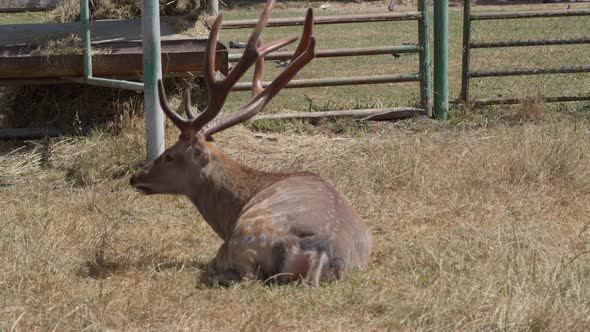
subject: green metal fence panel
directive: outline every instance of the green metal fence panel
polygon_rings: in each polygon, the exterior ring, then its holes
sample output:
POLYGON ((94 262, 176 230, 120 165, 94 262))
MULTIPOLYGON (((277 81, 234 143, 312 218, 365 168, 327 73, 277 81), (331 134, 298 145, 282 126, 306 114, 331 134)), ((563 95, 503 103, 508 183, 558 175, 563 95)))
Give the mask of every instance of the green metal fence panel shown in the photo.
MULTIPOLYGON (((406 43, 402 45, 331 49, 316 49, 316 58, 359 56, 367 56, 389 54, 393 55, 418 53, 419 59, 417 72, 385 75, 343 77, 334 77, 291 80, 284 88, 298 88, 374 84, 414 82, 419 82, 420 111, 415 114, 427 114, 432 115, 432 86, 430 40, 430 0, 418 0, 417 12, 397 13, 344 15, 319 16, 314 18, 314 25, 321 25, 390 22, 397 21, 414 21, 418 23, 418 43, 406 43)), ((281 27, 303 25, 304 18, 277 18, 269 20, 267 27, 281 27)), ((259 20, 236 20, 223 22, 222 29, 233 29, 252 28, 259 20)), ((276 52, 265 57, 265 61, 287 60, 291 58, 292 52, 276 52)), ((252 83, 245 82, 236 84, 232 90, 236 91, 245 91, 251 89, 252 83)), ((229 54, 229 62, 238 62, 242 54, 229 54)), ((407 107, 408 110, 415 111, 417 107, 407 107)))
POLYGON ((576 4, 567 10, 474 12, 474 7, 470 0, 465 0, 463 20, 463 51, 460 101, 486 105, 499 104, 516 104, 532 98, 548 102, 575 102, 590 100, 590 30, 590 8, 575 8, 576 4))
MULTIPOLYGON (((103 78, 97 78, 93 77, 92 58, 90 27, 90 17, 89 0, 80 0, 80 18, 83 46, 84 44, 83 53, 83 70, 84 74, 82 78, 71 80, 84 84, 132 90, 140 92, 143 91, 143 84, 137 82, 122 80, 118 80, 103 78)), ((145 0, 149 2, 153 0, 145 0)))
POLYGON ((435 0, 434 5, 434 90, 434 109, 435 117, 442 120, 446 119, 448 115, 449 95, 448 69, 449 59, 449 34, 448 5, 448 0, 435 0))

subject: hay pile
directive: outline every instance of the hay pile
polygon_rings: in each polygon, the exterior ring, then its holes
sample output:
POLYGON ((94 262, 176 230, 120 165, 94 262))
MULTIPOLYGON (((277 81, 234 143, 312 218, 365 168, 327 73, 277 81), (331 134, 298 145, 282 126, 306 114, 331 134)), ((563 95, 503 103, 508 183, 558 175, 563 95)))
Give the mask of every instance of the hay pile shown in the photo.
MULTIPOLYGON (((8 89, 0 97, 0 126, 16 128, 39 127, 55 127, 73 134, 82 134, 94 129, 99 129, 114 133, 119 133, 125 122, 133 118, 143 116, 143 94, 132 91, 74 84, 57 85, 25 86, 8 89)), ((165 84, 173 106, 180 105, 180 94, 185 88, 196 85, 191 78, 166 79, 165 84)), ((202 90, 192 87, 191 94, 193 102, 197 108, 203 101, 202 90)))
MULTIPOLYGON (((141 0, 91 0, 90 5, 91 19, 133 19, 141 16, 141 0)), ((160 14, 163 16, 177 16, 186 15, 196 19, 200 14, 204 7, 199 0, 159 0, 160 6, 160 14)), ((76 21, 80 21, 80 4, 79 0, 62 0, 52 13, 51 21, 58 23, 76 21)))

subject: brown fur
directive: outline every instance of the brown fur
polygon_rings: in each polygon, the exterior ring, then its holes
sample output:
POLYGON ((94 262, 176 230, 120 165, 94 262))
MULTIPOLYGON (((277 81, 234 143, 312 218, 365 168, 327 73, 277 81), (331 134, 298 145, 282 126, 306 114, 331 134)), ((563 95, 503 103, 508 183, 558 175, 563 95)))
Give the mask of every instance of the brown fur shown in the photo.
POLYGON ((224 240, 212 267, 220 282, 225 283, 246 278, 266 280, 278 275, 278 281, 290 281, 302 278, 307 284, 316 285, 332 277, 340 278, 341 274, 354 268, 364 268, 368 262, 371 244, 371 238, 358 214, 334 188, 315 175, 306 173, 280 174, 257 171, 229 158, 207 137, 253 117, 307 64, 315 57, 315 40, 313 36, 313 11, 308 10, 299 44, 287 68, 267 87, 263 87, 262 78, 265 54, 293 42, 298 38, 288 38, 265 44, 259 39, 275 1, 268 0, 257 26, 250 38, 240 60, 224 80, 216 79, 214 64, 216 42, 221 26, 220 15, 213 23, 207 46, 203 74, 209 93, 209 105, 198 117, 191 111, 189 94, 185 94, 184 108, 188 118, 183 118, 171 108, 167 102, 162 80, 158 85, 160 105, 167 116, 182 132, 179 141, 159 157, 132 176, 130 184, 145 194, 178 194, 188 196, 210 226, 224 240), (253 100, 243 108, 220 119, 216 119, 232 87, 254 63, 253 100))
POLYGON ((360 218, 336 190, 316 175, 309 173, 283 174, 258 171, 244 165, 228 157, 213 143, 200 136, 196 136, 190 143, 182 139, 166 151, 155 161, 148 163, 131 177, 131 185, 146 194, 184 194, 190 199, 211 227, 224 241, 213 263, 213 271, 220 282, 227 283, 245 278, 265 280, 276 275, 280 276, 277 280, 285 282, 301 279, 313 286, 332 277, 339 278, 342 272, 366 266, 371 244, 370 237, 360 218))

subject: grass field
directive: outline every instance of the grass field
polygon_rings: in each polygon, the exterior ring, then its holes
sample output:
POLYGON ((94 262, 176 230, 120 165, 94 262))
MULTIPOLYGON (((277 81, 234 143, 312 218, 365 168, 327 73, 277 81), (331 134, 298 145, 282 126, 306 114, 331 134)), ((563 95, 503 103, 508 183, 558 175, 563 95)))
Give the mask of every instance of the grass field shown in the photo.
MULTIPOLYGON (((160 330, 325 331, 379 330, 402 331, 586 331, 590 329, 590 118, 585 105, 553 108, 532 101, 524 106, 509 108, 455 110, 447 123, 418 118, 392 123, 327 122, 315 126, 287 123, 281 131, 260 135, 240 125, 216 137, 217 143, 231 156, 261 169, 290 172, 305 170, 316 172, 336 186, 359 212, 371 230, 375 244, 368 270, 312 290, 297 285, 275 286, 247 283, 226 288, 210 286, 202 277, 220 242, 185 197, 142 196, 130 189, 127 178, 141 163, 145 154, 143 118, 127 118, 119 135, 95 129, 89 136, 21 142, 0 140, 0 331, 160 330)), ((357 105, 404 105, 417 98, 416 84, 283 91, 268 111, 307 110, 310 100, 321 109, 346 108, 357 105)), ((318 48, 387 45, 414 40, 413 26, 375 25, 348 34, 329 26, 317 27, 318 48)), ((377 57, 373 60, 345 59, 319 60, 304 71, 301 77, 411 71, 416 58, 377 57)), ((460 23, 460 11, 452 11, 452 92, 458 94, 460 23)), ((255 16, 255 10, 242 7, 227 12, 226 19, 255 16)), ((224 31, 222 41, 241 40, 247 32, 224 31)), ((228 108, 243 104, 248 97, 245 92, 232 95, 228 108)), ((304 10, 283 7, 276 10, 276 16, 288 16, 304 10)), ((386 4, 369 3, 358 7, 365 11, 382 10, 386 4)), ((298 33, 297 29, 272 29, 269 36, 298 33)), ((168 124, 166 142, 174 142, 178 132, 168 124)), ((350 12, 356 5, 351 3, 332 11, 350 12)), ((0 16, 4 23, 13 16, 0 16)), ((269 69, 267 78, 277 72, 269 69)))

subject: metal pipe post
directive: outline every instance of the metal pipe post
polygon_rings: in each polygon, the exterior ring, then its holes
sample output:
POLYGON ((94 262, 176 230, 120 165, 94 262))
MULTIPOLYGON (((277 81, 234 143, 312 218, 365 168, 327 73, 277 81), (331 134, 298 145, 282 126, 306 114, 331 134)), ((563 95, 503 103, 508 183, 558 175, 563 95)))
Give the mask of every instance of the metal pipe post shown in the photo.
POLYGON ((418 5, 418 10, 422 13, 422 17, 419 22, 420 66, 420 87, 421 105, 425 110, 429 116, 432 116, 432 84, 431 65, 430 42, 430 0, 419 0, 418 5))
POLYGON ((434 112, 437 119, 446 120, 448 115, 449 98, 448 75, 448 14, 448 0, 436 0, 434 3, 434 112))
POLYGON ((207 14, 211 16, 216 17, 219 13, 219 1, 217 0, 207 0, 207 14))
POLYGON ((89 0, 80 0, 80 17, 82 28, 82 37, 84 46, 83 51, 83 66, 84 78, 87 79, 92 76, 92 69, 91 46, 91 39, 89 25, 90 16, 89 5, 89 0))
POLYGON ((158 0, 142 0, 142 26, 143 58, 144 105, 146 121, 147 159, 152 160, 158 157, 164 150, 165 145, 164 138, 164 120, 163 113, 159 105, 159 100, 157 90, 157 80, 162 78, 161 69, 160 25, 159 14, 159 4, 158 0))

